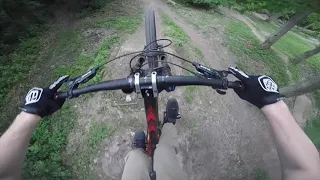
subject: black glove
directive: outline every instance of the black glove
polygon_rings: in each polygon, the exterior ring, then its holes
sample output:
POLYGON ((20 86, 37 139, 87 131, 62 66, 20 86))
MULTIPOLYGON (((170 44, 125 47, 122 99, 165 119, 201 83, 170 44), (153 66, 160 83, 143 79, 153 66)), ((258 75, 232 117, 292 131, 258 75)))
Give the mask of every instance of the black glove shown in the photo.
POLYGON ((42 117, 44 117, 52 114, 61 108, 64 103, 65 99, 55 99, 54 95, 58 92, 57 91, 66 80, 68 80, 68 76, 62 76, 60 78, 47 88, 37 88, 35 87, 31 89, 28 93, 25 98, 25 103, 23 107, 22 106, 22 111, 29 113, 38 115, 42 117))
POLYGON ((233 67, 229 67, 229 71, 242 82, 244 88, 243 90, 239 89, 234 90, 238 95, 241 99, 245 100, 258 107, 259 108, 261 108, 267 105, 275 103, 283 99, 280 94, 278 88, 277 84, 269 77, 265 75, 255 76, 251 76, 233 67))

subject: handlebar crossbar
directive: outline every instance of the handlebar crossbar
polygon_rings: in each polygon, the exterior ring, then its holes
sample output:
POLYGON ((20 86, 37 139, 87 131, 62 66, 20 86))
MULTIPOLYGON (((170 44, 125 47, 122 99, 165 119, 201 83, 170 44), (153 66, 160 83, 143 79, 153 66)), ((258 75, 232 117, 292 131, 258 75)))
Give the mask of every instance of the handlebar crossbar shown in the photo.
MULTIPOLYGON (((238 81, 231 81, 220 79, 212 79, 193 76, 157 76, 156 81, 157 87, 160 89, 164 89, 171 86, 192 86, 196 85, 201 86, 209 86, 215 89, 241 88, 241 83, 238 81)), ((66 92, 59 92, 56 96, 56 98, 63 99, 69 98, 76 97, 80 95, 89 93, 94 92, 112 90, 117 90, 128 89, 135 90, 134 77, 129 78, 106 81, 96 84, 92 85, 82 88, 76 89, 66 92)), ((151 77, 139 77, 139 83, 140 87, 152 87, 152 81, 151 77)))

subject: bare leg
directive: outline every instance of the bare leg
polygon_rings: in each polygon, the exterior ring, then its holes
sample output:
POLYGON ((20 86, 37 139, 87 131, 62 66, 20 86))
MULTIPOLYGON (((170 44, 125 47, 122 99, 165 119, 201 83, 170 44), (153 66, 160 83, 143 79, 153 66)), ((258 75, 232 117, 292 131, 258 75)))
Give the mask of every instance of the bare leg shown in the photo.
POLYGON ((149 157, 144 153, 142 149, 136 149, 131 151, 130 151, 126 157, 125 158, 126 163, 124 169, 122 176, 122 180, 150 180, 149 174, 150 170, 151 163, 149 157))
POLYGON ((176 155, 177 153, 178 144, 177 137, 177 131, 175 126, 171 123, 165 123, 162 129, 162 134, 160 138, 160 141, 155 151, 154 161, 154 167, 156 172, 157 178, 157 180, 188 180, 187 176, 183 171, 180 165, 176 155))

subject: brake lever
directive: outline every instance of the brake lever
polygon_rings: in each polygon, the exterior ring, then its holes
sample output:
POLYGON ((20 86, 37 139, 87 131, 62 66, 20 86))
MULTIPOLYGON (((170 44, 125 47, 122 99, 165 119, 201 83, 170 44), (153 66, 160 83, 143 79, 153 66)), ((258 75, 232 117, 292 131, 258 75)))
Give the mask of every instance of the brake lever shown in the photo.
MULTIPOLYGON (((220 79, 226 82, 228 81, 227 78, 228 74, 231 72, 224 70, 219 71, 205 66, 198 63, 193 63, 194 66, 199 73, 202 74, 203 77, 209 78, 220 79)), ((221 89, 215 89, 217 93, 221 95, 225 95, 226 93, 227 92, 221 89)), ((224 88, 227 88, 227 84, 223 83, 224 88)))
POLYGON ((78 88, 80 84, 84 84, 86 83, 94 77, 95 77, 95 76, 100 68, 101 67, 97 67, 93 68, 84 74, 78 77, 68 81, 68 88, 67 95, 68 93, 68 98, 72 98, 75 97, 72 92, 73 90, 78 88))
POLYGON ((230 72, 228 71, 223 70, 221 71, 216 70, 203 65, 198 63, 192 63, 192 64, 196 69, 199 73, 201 73, 202 76, 207 78, 222 79, 226 78, 230 72))
POLYGON ((75 79, 75 83, 79 84, 83 84, 86 83, 94 77, 99 69, 101 68, 99 67, 95 67, 97 68, 93 68, 81 76, 80 76, 75 79))

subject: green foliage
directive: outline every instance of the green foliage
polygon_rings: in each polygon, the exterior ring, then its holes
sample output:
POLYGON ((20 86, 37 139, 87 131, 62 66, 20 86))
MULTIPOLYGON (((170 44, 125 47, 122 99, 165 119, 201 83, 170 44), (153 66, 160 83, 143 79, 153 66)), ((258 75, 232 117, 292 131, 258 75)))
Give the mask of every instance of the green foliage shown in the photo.
POLYGON ((314 92, 314 98, 316 107, 320 107, 320 90, 318 90, 314 92))
POLYGON ((318 13, 313 13, 307 17, 307 20, 308 24, 311 24, 311 29, 316 31, 320 31, 320 14, 318 13))
POLYGON ((298 56, 307 51, 313 49, 311 45, 307 42, 302 40, 296 36, 292 33, 288 32, 287 34, 282 37, 284 38, 282 38, 274 44, 274 47, 279 50, 286 54, 290 57, 294 57, 298 56))
POLYGON ((15 50, 20 42, 26 38, 30 38, 34 37, 40 33, 43 29, 43 25, 45 21, 49 18, 50 12, 46 10, 45 4, 38 1, 26 0, 16 1, 6 0, 2 0, 0 4, 0 56, 7 56, 15 50))
MULTIPOLYGON (((102 64, 109 58, 111 52, 109 51, 119 42, 120 38, 120 37, 116 35, 109 37, 105 39, 101 46, 98 49, 92 56, 90 56, 83 52, 81 53, 77 62, 77 64, 73 65, 71 69, 68 65, 63 65, 58 68, 55 73, 56 74, 60 75, 67 74, 73 77, 76 77, 82 74, 86 71, 92 68, 102 64)), ((97 82, 101 80, 103 74, 103 70, 101 71, 100 69, 99 73, 89 82, 97 82)))
MULTIPOLYGON (((275 48, 289 56, 291 58, 297 57, 300 56, 306 52, 315 48, 307 42, 298 37, 291 32, 289 32, 280 39, 274 45, 275 48)), ((302 62, 312 68, 312 70, 316 73, 320 71, 320 53, 309 58, 306 61, 302 62)))
MULTIPOLYGON (((71 171, 63 166, 61 151, 66 145, 69 132, 71 131, 75 123, 76 116, 70 104, 66 104, 62 109, 52 116, 43 119, 33 135, 30 144, 27 154, 25 164, 23 171, 23 179, 71 179, 71 171)), ((60 33, 59 32, 56 38, 56 42, 52 42, 52 51, 58 52, 60 54, 69 54, 81 49, 81 42, 76 32, 67 30, 60 33)), ((53 72, 53 76, 58 76, 61 74, 55 74, 63 69, 58 67, 57 72, 53 72)), ((40 47, 33 50, 39 53, 40 47)), ((87 67, 82 67, 81 71, 85 71, 87 67)), ((27 46, 26 50, 34 49, 27 46)), ((71 76, 77 74, 70 72, 71 76)), ((70 63, 68 69, 72 69, 70 63)), ((28 70, 30 69, 26 68, 24 69, 28 70)))
MULTIPOLYGON (((29 72, 30 68, 37 60, 40 55, 39 53, 41 48, 43 48, 39 37, 35 37, 43 30, 43 23, 45 23, 50 14, 48 7, 53 1, 35 1, 29 0, 17 1, 3 0, 0 4, 0 30, 1 34, 0 43, 0 97, 2 100, 0 103, 0 109, 7 101, 9 89, 26 78, 26 74, 29 72)), ((69 50, 71 54, 75 52, 71 49, 79 49, 78 47, 80 43, 73 41, 79 39, 75 38, 78 34, 78 32, 72 31, 62 31, 60 35, 58 35, 60 38, 57 45, 61 51, 56 53, 59 54, 69 50)), ((130 26, 134 23, 130 23, 129 25, 131 32, 134 26, 130 26)), ((105 0, 100 1, 107 2, 105 0)), ((96 1, 92 1, 93 4, 96 1)))
POLYGON ((45 23, 54 15, 53 11, 57 10, 52 8, 57 6, 52 6, 53 4, 57 5, 61 2, 60 7, 64 7, 71 11, 80 11, 80 9, 98 9, 106 5, 110 0, 78 0, 78 2, 70 1, 64 1, 42 0, 21 0, 17 1, 9 0, 1 0, 0 7, 0 56, 7 56, 14 51, 21 41, 30 38, 38 36, 45 28, 45 23))
POLYGON ((39 126, 34 133, 32 137, 26 158, 24 167, 23 171, 23 175, 24 179, 70 179, 72 173, 67 168, 63 166, 61 154, 60 153, 61 149, 65 147, 67 140, 68 135, 74 125, 75 121, 75 115, 70 105, 65 105, 62 110, 61 110, 54 115, 50 117, 42 119, 39 126))
MULTIPOLYGON (((305 130, 306 133, 318 149, 320 149, 320 118, 318 117, 314 119, 313 119, 310 121, 308 121, 306 126, 304 130, 305 130)), ((317 95, 319 98, 319 91, 317 91, 317 95)))
POLYGON ((204 56, 202 52, 199 48, 195 47, 194 46, 193 50, 198 58, 204 58, 204 56))
POLYGON ((190 103, 194 100, 194 96, 196 92, 197 87, 193 86, 188 86, 184 88, 185 92, 184 90, 184 96, 187 102, 190 103))
POLYGON ((161 15, 161 19, 165 26, 164 27, 164 35, 170 37, 172 37, 174 40, 174 45, 178 46, 182 47, 181 46, 185 45, 185 44, 190 42, 189 36, 184 32, 182 28, 176 25, 167 15, 162 13, 161 15))
POLYGON ((90 0, 92 1, 87 1, 90 2, 88 6, 94 9, 99 9, 103 7, 109 2, 112 0, 90 0))
MULTIPOLYGON (((274 48, 287 55, 290 59, 300 56, 306 52, 310 50, 314 49, 314 46, 312 45, 307 41, 300 38, 295 32, 290 31, 287 33, 273 45, 274 48)), ((269 33, 272 33, 277 30, 276 26, 270 23, 257 19, 253 18, 254 22, 257 26, 257 28, 261 31, 265 31, 269 33)), ((309 58, 305 61, 303 63, 312 68, 312 69, 315 73, 319 72, 320 68, 320 53, 309 58)), ((288 67, 294 70, 292 71, 289 69, 292 74, 293 74, 293 77, 296 81, 298 78, 298 73, 294 69, 298 68, 290 62, 288 67)))
POLYGON ((252 173, 252 179, 255 180, 267 180, 269 179, 268 175, 266 171, 260 168, 255 168, 252 173))
POLYGON ((278 30, 280 28, 275 25, 264 20, 259 19, 255 17, 250 16, 252 17, 249 18, 253 20, 255 24, 257 29, 260 31, 264 31, 271 34, 272 33, 278 30))
MULTIPOLYGON (((176 50, 184 52, 189 50, 194 52, 194 55, 198 57, 196 58, 202 58, 203 56, 201 50, 191 45, 190 39, 188 35, 186 34, 182 28, 177 25, 165 14, 161 13, 161 19, 164 24, 164 35, 173 39, 173 44, 176 49, 176 50)), ((182 65, 186 68, 191 69, 194 67, 188 63, 186 63, 182 62, 182 65)), ((186 73, 189 74, 189 73, 190 72, 186 73)))
MULTIPOLYGON (((59 112, 52 116, 43 120, 33 136, 31 142, 24 168, 23 179, 71 179, 72 172, 66 167, 63 164, 61 153, 67 142, 68 135, 74 127, 76 120, 76 116, 72 104, 66 104, 59 112)), ((64 58, 72 56, 76 56, 76 61, 73 63, 65 63, 54 70, 53 75, 56 76, 67 74, 73 77, 77 77, 91 68, 102 64, 108 60, 110 56, 111 50, 120 40, 120 36, 116 35, 125 32, 134 32, 129 28, 137 28, 132 25, 134 24, 140 24, 141 18, 134 17, 128 18, 123 17, 118 19, 121 22, 113 21, 113 27, 111 23, 105 27, 117 29, 117 33, 104 39, 103 43, 97 49, 94 54, 90 55, 83 52, 81 53, 83 41, 78 30, 64 30, 56 35, 57 42, 52 42, 50 45, 49 52, 54 47, 54 54, 59 54, 64 58)), ((96 124, 91 127, 88 142, 90 153, 94 153, 99 143, 105 138, 111 135, 115 130, 100 124, 96 124)), ((79 164, 74 168, 78 169, 82 168, 88 170, 91 155, 79 153, 83 159, 79 159, 79 164)), ((104 69, 101 69, 98 73, 88 84, 100 81, 103 77, 104 69)), ((81 172, 81 174, 88 175, 88 172, 81 172)), ((45 56, 50 57, 51 54, 45 56)))
POLYGON ((273 77, 277 83, 281 86, 287 85, 291 82, 289 75, 287 74, 287 70, 290 70, 293 75, 294 73, 294 78, 297 78, 298 74, 298 69, 294 67, 294 65, 290 63, 286 64, 283 62, 273 50, 262 50, 259 46, 260 42, 251 31, 251 29, 244 24, 240 22, 234 22, 229 24, 227 28, 228 38, 228 43, 232 51, 238 58, 237 65, 241 68, 250 73, 260 73, 267 74, 273 77), (251 67, 255 65, 258 67, 251 67))
POLYGON ((35 62, 39 55, 39 50, 41 47, 40 40, 37 38, 32 38, 21 42, 17 50, 8 57, 9 56, 0 56, 0 64, 1 62, 0 71, 0 97, 2 100, 0 103, 0 108, 5 104, 7 103, 6 99, 10 88, 15 84, 25 79, 25 74, 29 72, 29 68, 31 64, 35 63, 35 62))
MULTIPOLYGON (((13 96, 15 97, 23 95, 18 93, 8 93, 13 92, 11 88, 18 88, 20 90, 14 89, 14 92, 26 92, 30 87, 22 84, 25 83, 30 84, 32 73, 31 75, 30 70, 34 70, 37 74, 37 69, 48 61, 48 59, 52 59, 54 54, 59 54, 59 56, 75 56, 80 49, 81 51, 80 45, 81 47, 82 42, 79 38, 77 32, 72 31, 68 30, 64 30, 60 33, 57 33, 57 35, 54 35, 54 40, 49 43, 50 51, 47 52, 42 50, 47 46, 42 39, 46 36, 32 38, 22 41, 19 46, 9 57, 8 61, 1 61, 2 65, 0 67, 1 71, 0 84, 0 95, 3 99, 0 103, 0 107, 7 107, 3 105, 5 105, 13 96)), ((0 127, 0 133, 7 129, 12 120, 11 112, 4 112, 1 118, 0 127)), ((52 75, 50 73, 45 75, 49 80, 52 75)), ((38 85, 49 85, 49 84, 42 82, 38 85)), ((12 105, 15 107, 18 105, 12 105)))
POLYGON ((298 25, 303 27, 308 26, 308 29, 315 31, 316 31, 320 32, 320 14, 318 13, 313 13, 307 17, 301 24, 298 25))
MULTIPOLYGON (((182 28, 177 25, 165 14, 161 13, 161 19, 164 24, 164 35, 172 38, 174 47, 178 49, 176 50, 187 51, 184 49, 190 48, 191 51, 194 51, 195 55, 198 59, 203 57, 201 50, 197 48, 190 45, 190 39, 188 35, 184 32, 182 28)), ((193 101, 194 95, 196 91, 197 87, 193 86, 189 86, 184 88, 184 96, 187 102, 190 103, 193 101)), ((181 64, 186 68, 188 69, 192 69, 193 67, 189 63, 183 64, 185 63, 181 64)), ((184 72, 188 75, 190 75, 190 73, 188 72, 184 72)))
POLYGON ((234 2, 231 0, 189 0, 189 3, 199 5, 207 6, 214 5, 212 6, 223 5, 228 5, 228 6, 234 2))
MULTIPOLYGON (((32 138, 27 156, 23 177, 27 179, 29 178, 52 179, 68 179, 72 176, 70 170, 63 166, 62 159, 60 152, 65 146, 67 142, 67 138, 74 125, 76 117, 73 110, 70 105, 65 105, 56 115, 43 119, 32 138)), ((119 40, 119 36, 113 36, 106 39, 105 40, 93 56, 81 54, 78 61, 72 65, 66 65, 59 68, 53 73, 59 75, 64 74, 68 74, 73 77, 80 75, 79 73, 87 71, 89 67, 92 67, 102 63, 110 56, 110 50, 119 40)), ((99 142, 99 137, 106 133, 106 129, 93 130, 92 140, 90 140, 90 145, 93 145, 99 142)), ((102 77, 102 72, 99 72, 92 82, 100 81, 102 77)), ((109 128, 107 132, 111 133, 112 132, 109 128)))
POLYGON ((95 148, 100 144, 102 140, 110 136, 111 136, 114 131, 114 130, 109 127, 102 124, 93 124, 90 129, 89 140, 89 145, 91 148, 95 148))
MULTIPOLYGON (((27 179, 29 178, 50 179, 68 179, 72 176, 70 170, 63 166, 62 159, 60 152, 65 146, 67 142, 67 137, 69 133, 73 128, 76 117, 70 105, 65 105, 57 114, 51 117, 43 119, 32 138, 25 165, 23 177, 27 179)), ((104 62, 110 55, 110 50, 119 40, 119 36, 112 36, 105 39, 94 55, 90 56, 83 54, 85 53, 80 54, 78 61, 74 64, 70 64, 59 67, 54 73, 55 75, 68 74, 73 77, 80 75, 83 72, 87 71, 89 67, 99 65, 104 62)), ((75 44, 78 38, 73 32, 60 33, 60 37, 63 37, 63 42, 58 42, 60 51, 75 51, 81 47, 75 44), (73 45, 66 47, 71 42, 73 45)), ((96 82, 102 79, 102 71, 94 78, 93 82, 96 82)), ((96 142, 97 138, 93 141, 96 142)))
POLYGON ((117 30, 118 31, 124 32, 131 33, 135 32, 139 25, 141 20, 140 20, 141 18, 137 16, 133 17, 122 17, 110 18, 106 21, 101 21, 97 23, 97 27, 109 28, 113 28, 117 30))
POLYGON ((218 6, 219 5, 225 6, 229 7, 235 4, 235 0, 179 0, 180 2, 185 3, 191 5, 195 7, 204 8, 213 8, 218 6))

